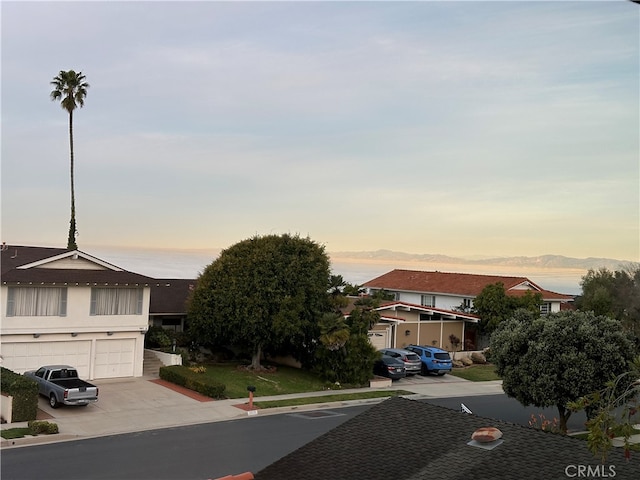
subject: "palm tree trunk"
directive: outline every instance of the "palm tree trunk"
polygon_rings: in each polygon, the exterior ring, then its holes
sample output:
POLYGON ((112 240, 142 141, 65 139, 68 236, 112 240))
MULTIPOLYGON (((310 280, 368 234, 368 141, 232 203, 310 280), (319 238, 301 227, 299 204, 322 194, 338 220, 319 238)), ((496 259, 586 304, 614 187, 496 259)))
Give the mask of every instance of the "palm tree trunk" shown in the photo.
POLYGON ((69 130, 70 152, 70 172, 71 194, 71 215, 68 238, 67 248, 71 250, 76 250, 77 246, 75 238, 76 236, 75 202, 74 173, 74 159, 73 136, 73 112, 72 109, 69 113, 69 130))

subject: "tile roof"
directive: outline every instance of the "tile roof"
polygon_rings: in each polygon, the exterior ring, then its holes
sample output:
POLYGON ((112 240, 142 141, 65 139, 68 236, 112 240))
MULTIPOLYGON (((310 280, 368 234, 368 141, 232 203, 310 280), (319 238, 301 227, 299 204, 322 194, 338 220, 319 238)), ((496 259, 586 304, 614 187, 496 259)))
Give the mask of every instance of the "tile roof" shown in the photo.
POLYGON ((191 291, 196 284, 196 279, 158 279, 151 285, 150 306, 150 314, 186 314, 186 303, 191 291))
POLYGON ((525 277, 453 273, 434 271, 422 271, 399 269, 395 269, 363 284, 363 287, 415 292, 449 294, 465 296, 478 296, 486 286, 500 282, 504 285, 509 294, 520 295, 524 294, 525 290, 512 290, 524 283, 531 285, 534 289, 543 293, 544 299, 570 300, 572 296, 548 291, 543 289, 525 277))
POLYGON ((23 285, 34 284, 42 284, 46 285, 71 283, 81 285, 146 285, 153 282, 152 278, 124 270, 109 264, 83 252, 58 248, 22 246, 9 246, 3 245, 0 261, 1 269, 0 277, 3 284, 23 285), (70 255, 77 253, 84 258, 97 263, 96 269, 74 269, 40 268, 36 265, 28 268, 21 268, 61 256, 70 255))
POLYGON ((626 462, 620 449, 611 450, 607 465, 603 465, 588 451, 586 441, 486 418, 462 413, 420 401, 396 397, 378 404, 282 458, 255 474, 255 480, 350 480, 355 479, 380 480, 431 480, 506 479, 533 480, 570 478, 565 472, 576 473, 576 465, 589 465, 593 472, 598 468, 610 476, 613 467, 616 480, 637 480, 640 476, 640 460, 634 455, 630 462, 626 462), (467 445, 476 429, 488 426, 496 427, 503 432, 503 443, 491 450, 487 450, 467 445))

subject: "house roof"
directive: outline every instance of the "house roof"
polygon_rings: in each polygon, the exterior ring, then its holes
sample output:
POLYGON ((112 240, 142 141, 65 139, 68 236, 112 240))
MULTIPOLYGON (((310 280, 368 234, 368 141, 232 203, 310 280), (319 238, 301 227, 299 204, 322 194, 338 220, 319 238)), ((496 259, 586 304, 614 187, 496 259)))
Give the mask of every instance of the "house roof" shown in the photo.
POLYGON ((79 250, 73 250, 58 248, 23 246, 10 246, 3 244, 1 249, 0 268, 0 275, 2 283, 6 285, 43 285, 64 284, 91 285, 146 285, 154 282, 152 278, 124 270, 79 250), (73 268, 73 261, 78 261, 78 268, 73 268))
POLYGON ((192 289, 195 287, 196 279, 159 279, 151 285, 150 306, 150 314, 153 315, 184 315, 186 312, 186 302, 192 289))
POLYGON ((616 480, 628 480, 640 478, 640 462, 636 457, 627 463, 618 448, 610 452, 608 464, 603 466, 589 451, 585 441, 570 437, 459 412, 419 401, 396 397, 373 406, 367 410, 284 457, 255 474, 255 480, 294 480, 358 479, 431 480, 438 477, 453 480, 514 478, 529 480, 569 478, 566 472, 577 473, 577 465, 589 466, 611 476, 610 467, 614 468, 616 480), (502 443, 491 450, 468 445, 472 434, 476 429, 489 426, 498 428, 503 434, 502 443))
POLYGON ((526 287, 542 294, 545 300, 570 301, 572 296, 544 290, 533 282, 525 277, 453 273, 434 271, 422 271, 399 269, 395 269, 389 272, 371 280, 363 284, 363 287, 379 289, 439 294, 448 294, 469 297, 474 297, 481 293, 486 286, 497 283, 503 283, 508 295, 525 295, 526 287))

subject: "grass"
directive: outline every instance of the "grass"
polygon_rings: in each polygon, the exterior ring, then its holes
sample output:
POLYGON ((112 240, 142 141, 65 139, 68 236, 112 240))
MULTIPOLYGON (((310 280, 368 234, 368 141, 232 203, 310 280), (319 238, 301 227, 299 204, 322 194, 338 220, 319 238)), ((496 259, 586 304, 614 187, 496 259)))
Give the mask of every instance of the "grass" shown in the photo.
POLYGON ((306 405, 316 403, 335 402, 374 398, 383 398, 411 394, 411 392, 400 390, 380 390, 357 393, 339 394, 299 398, 257 402, 252 403, 257 407, 262 409, 269 408, 306 405))
POLYGON ((253 372, 238 368, 238 364, 215 364, 206 366, 206 372, 202 374, 209 376, 217 381, 226 385, 224 395, 228 398, 248 398, 247 386, 256 386, 254 397, 310 392, 327 390, 328 385, 310 372, 291 367, 278 366, 276 372, 253 372))
POLYGON ((12 428, 0 431, 0 436, 5 439, 10 439, 21 438, 27 435, 31 435, 31 428, 24 427, 20 428, 12 428))
POLYGON ((464 379, 477 382, 480 381, 485 381, 500 380, 500 377, 496 374, 494 365, 488 364, 483 365, 475 365, 461 369, 457 368, 453 369, 450 374, 464 379))

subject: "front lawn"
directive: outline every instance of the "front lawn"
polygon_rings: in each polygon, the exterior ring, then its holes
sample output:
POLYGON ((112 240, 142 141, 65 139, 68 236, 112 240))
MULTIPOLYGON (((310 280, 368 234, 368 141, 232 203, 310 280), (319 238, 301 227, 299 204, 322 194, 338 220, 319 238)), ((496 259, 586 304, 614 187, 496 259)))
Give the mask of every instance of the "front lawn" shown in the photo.
POLYGON ((203 374, 225 385, 224 396, 228 398, 248 398, 247 386, 256 386, 254 397, 309 392, 327 390, 327 385, 316 376, 307 371, 287 366, 278 366, 274 372, 254 372, 239 368, 239 364, 220 364, 204 365, 207 371, 203 374))
POLYGON ((495 372, 495 366, 491 364, 487 364, 483 365, 475 365, 463 368, 454 368, 449 374, 471 381, 485 381, 500 380, 500 377, 495 372))

